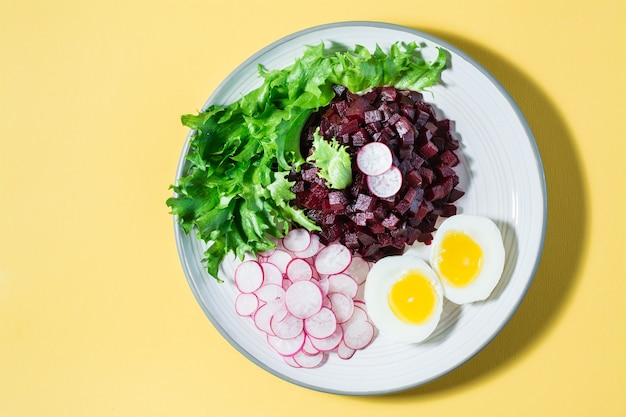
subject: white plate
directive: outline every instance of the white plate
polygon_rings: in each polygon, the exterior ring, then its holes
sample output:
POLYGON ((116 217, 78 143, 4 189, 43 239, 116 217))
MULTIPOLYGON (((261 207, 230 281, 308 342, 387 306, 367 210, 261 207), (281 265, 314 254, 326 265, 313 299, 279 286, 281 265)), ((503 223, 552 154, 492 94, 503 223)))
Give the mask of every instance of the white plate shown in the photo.
MULTIPOLYGON (((488 216, 496 222, 502 231, 507 257, 502 279, 489 300, 461 307, 447 302, 440 324, 432 337, 425 343, 417 345, 396 344, 379 337, 368 347, 346 362, 331 354, 327 363, 316 369, 298 369, 290 367, 267 344, 265 339, 251 322, 236 315, 233 306, 236 292, 231 280, 219 284, 209 276, 200 261, 205 246, 192 235, 185 235, 178 226, 175 231, 180 258, 193 293, 212 323, 231 344, 253 362, 280 378, 314 390, 347 395, 371 395, 395 392, 418 386, 443 375, 467 361, 495 337, 512 316, 529 288, 538 264, 543 245, 547 214, 546 190, 541 161, 533 136, 522 114, 508 93, 488 72, 462 51, 432 36, 406 27, 373 22, 347 22, 316 27, 290 35, 264 48, 239 66, 216 90, 205 105, 230 103, 261 84, 256 70, 259 63, 270 69, 279 69, 291 65, 307 45, 338 43, 351 48, 357 43, 372 50, 377 43, 385 50, 395 41, 414 41, 425 44, 424 56, 429 59, 439 45, 450 53, 451 67, 443 72, 442 79, 445 85, 432 88, 433 96, 425 93, 425 99, 435 105, 441 116, 452 120, 462 144, 460 186, 467 194, 458 201, 459 212, 488 216)), ((183 174, 189 142, 188 137, 178 166, 177 179, 183 174)))

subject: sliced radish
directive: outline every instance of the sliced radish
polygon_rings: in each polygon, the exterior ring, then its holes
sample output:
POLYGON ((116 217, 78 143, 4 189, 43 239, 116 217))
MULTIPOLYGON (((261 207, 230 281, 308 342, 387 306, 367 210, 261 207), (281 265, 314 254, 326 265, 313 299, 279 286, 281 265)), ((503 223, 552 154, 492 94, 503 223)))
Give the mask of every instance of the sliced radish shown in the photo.
POLYGON ((305 229, 300 228, 289 231, 283 239, 283 246, 287 249, 293 252, 299 252, 303 251, 307 249, 311 243, 311 234, 305 229))
POLYGON ((288 339, 293 338, 297 336, 302 332, 304 328, 304 324, 303 320, 294 316, 290 314, 288 314, 281 319, 277 319, 277 316, 273 316, 270 322, 270 327, 276 336, 284 339, 288 339))
POLYGON ((282 285, 282 281, 283 277, 282 274, 276 265, 268 262, 260 262, 264 273, 264 285, 273 284, 282 285))
POLYGON ((254 293, 262 302, 269 303, 283 300, 285 295, 285 291, 281 285, 273 284, 265 284, 254 293))
POLYGON ((314 354, 308 354, 302 350, 292 356, 294 360, 300 367, 305 368, 314 368, 320 366, 323 362, 326 356, 323 352, 318 352, 314 354))
POLYGON ((331 336, 335 331, 337 327, 337 319, 332 310, 326 307, 322 307, 318 312, 309 317, 304 320, 304 328, 307 334, 311 337, 319 339, 325 338, 331 336))
POLYGON ((297 281, 310 280, 313 276, 313 271, 311 265, 304 260, 299 258, 294 258, 288 263, 286 270, 286 274, 289 279, 293 282, 297 281))
POLYGON ((258 261, 254 260, 249 260, 244 262, 243 262, 235 269, 234 276, 234 282, 240 292, 245 293, 252 293, 262 286, 264 279, 263 269, 258 261))
POLYGON ((275 265, 283 275, 284 273, 285 275, 287 266, 293 257, 290 253, 284 250, 280 249, 276 249, 267 259, 267 263, 268 262, 275 265))
POLYGON ((321 352, 312 344, 310 336, 306 335, 305 342, 301 350, 311 355, 318 354, 316 353, 321 352))
POLYGON ((397 167, 393 166, 392 167, 380 175, 367 177, 367 183, 370 190, 374 195, 380 198, 386 198, 395 195, 400 189, 402 185, 402 173, 397 167))
POLYGON ((335 316, 338 323, 343 323, 348 321, 352 316, 354 312, 354 301, 343 293, 338 292, 336 293, 330 293, 328 296, 331 302, 331 308, 335 316))
POLYGON ((381 142, 372 142, 362 146, 357 154, 356 159, 357 166, 363 174, 375 176, 381 174, 389 169, 392 165, 393 159, 391 150, 388 146, 381 142))
POLYGON ((337 326, 336 330, 331 336, 324 338, 319 339, 309 336, 311 342, 314 347, 323 352, 329 352, 335 350, 339 344, 342 340, 344 332, 342 326, 337 326))
POLYGON ((320 243, 319 236, 315 234, 310 234, 310 242, 307 248, 301 251, 294 252, 294 255, 299 258, 310 258, 316 255, 321 248, 324 245, 320 243))
POLYGON ((301 350, 305 340, 305 336, 304 331, 297 336, 293 338, 288 339, 284 339, 273 335, 267 334, 267 340, 269 344, 275 351, 281 355, 286 356, 292 356, 301 350))
POLYGON ((368 321, 355 320, 357 321, 349 321, 347 325, 343 327, 344 333, 343 339, 347 347, 357 350, 362 349, 369 345, 374 338, 375 330, 374 326, 368 321))
POLYGON ((342 340, 338 346, 337 349, 337 354, 340 359, 348 360, 349 359, 355 354, 356 350, 348 347, 343 340, 342 340))
POLYGON ((274 335, 271 325, 272 320, 280 320, 286 316, 287 312, 285 307, 282 302, 274 302, 272 303, 268 303, 261 306, 257 309, 253 317, 255 326, 267 334, 274 335))
POLYGON ((238 315, 243 316, 250 316, 256 311, 259 306, 259 300, 257 296, 253 293, 239 293, 235 300, 235 309, 238 315))
POLYGON ((311 281, 296 281, 287 288, 285 295, 285 306, 290 313, 299 318, 306 319, 319 311, 322 307, 323 295, 318 285, 311 281))
POLYGON ((346 294, 349 298, 353 298, 357 293, 359 285, 357 283, 352 277, 343 273, 338 274, 330 275, 328 279, 329 281, 329 286, 328 293, 340 292, 346 294))
POLYGON ((293 356, 289 356, 281 355, 285 362, 290 366, 296 368, 301 368, 301 366, 295 361, 293 356))
POLYGON ((351 251, 345 246, 339 243, 333 243, 320 250, 315 259, 315 269, 321 274, 328 274, 328 275, 341 273, 350 265, 352 258, 351 251))
POLYGON ((329 276, 327 275, 322 275, 317 281, 319 286, 322 291, 323 295, 324 295, 328 294, 330 285, 329 276))
POLYGON ((359 256, 354 256, 349 266, 344 273, 349 275, 359 284, 364 283, 371 267, 369 262, 363 258, 359 256))

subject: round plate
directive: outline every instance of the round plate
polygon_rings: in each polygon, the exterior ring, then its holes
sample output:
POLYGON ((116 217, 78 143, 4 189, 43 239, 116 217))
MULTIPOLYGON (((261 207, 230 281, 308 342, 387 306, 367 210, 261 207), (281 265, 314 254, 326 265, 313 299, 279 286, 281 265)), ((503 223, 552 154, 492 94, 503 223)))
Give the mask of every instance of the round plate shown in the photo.
MULTIPOLYGON (((253 362, 282 379, 314 390, 347 395, 372 395, 401 391, 426 383, 451 371, 472 357, 494 338, 511 317, 526 293, 536 271, 543 245, 547 214, 546 188, 541 161, 533 136, 521 112, 504 88, 480 65, 460 50, 432 36, 406 27, 373 22, 350 22, 319 26, 290 35, 266 47, 247 60, 225 79, 205 104, 229 104, 262 83, 256 70, 259 63, 270 69, 280 69, 291 65, 307 45, 325 44, 350 48, 359 43, 371 50, 378 44, 385 51, 395 41, 414 42, 424 45, 423 56, 428 59, 435 55, 437 45, 450 53, 450 67, 442 73, 443 84, 433 88, 423 97, 440 111, 438 116, 452 119, 457 137, 461 140, 461 164, 457 168, 461 188, 467 194, 458 201, 459 212, 487 216, 496 222, 502 232, 506 253, 506 263, 501 281, 487 301, 460 306, 447 302, 441 321, 433 336, 424 343, 415 345, 393 343, 380 336, 367 348, 358 352, 349 360, 341 360, 334 354, 318 369, 300 369, 291 367, 268 346, 265 338, 252 322, 237 315, 234 310, 235 289, 231 279, 219 285, 206 271, 201 261, 205 247, 193 234, 187 235, 177 226, 175 232, 180 258, 193 293, 212 323, 231 344, 253 362)), ((178 167, 177 178, 181 177, 186 170, 185 158, 189 143, 188 136, 178 167)))

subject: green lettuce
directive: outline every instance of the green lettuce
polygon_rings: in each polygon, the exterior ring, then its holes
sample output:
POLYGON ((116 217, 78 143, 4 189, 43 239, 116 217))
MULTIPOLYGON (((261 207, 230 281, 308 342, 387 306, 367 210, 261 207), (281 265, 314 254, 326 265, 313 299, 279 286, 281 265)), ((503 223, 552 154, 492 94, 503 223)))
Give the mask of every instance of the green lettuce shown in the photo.
MULTIPOLYGON (((255 254, 273 247, 272 237, 282 237, 293 226, 303 227, 311 231, 320 229, 303 212, 289 204, 296 196, 291 190, 292 183, 287 178, 290 171, 299 169, 305 161, 300 152, 300 136, 304 125, 312 113, 329 104, 334 95, 333 85, 341 84, 353 92, 362 92, 377 86, 394 86, 401 89, 422 90, 437 84, 447 61, 447 53, 439 47, 437 56, 431 63, 424 60, 416 43, 394 43, 386 54, 378 45, 372 52, 358 45, 352 50, 332 52, 323 43, 305 48, 303 55, 287 68, 272 70, 259 66, 258 70, 263 84, 231 104, 213 104, 197 114, 186 114, 181 117, 182 124, 192 129, 185 173, 173 186, 174 194, 166 203, 185 234, 195 230, 199 239, 211 244, 203 256, 208 272, 217 279, 218 268, 225 256, 231 252, 241 259, 247 252, 255 254)), ((333 178, 333 185, 340 185, 342 180, 333 178)))

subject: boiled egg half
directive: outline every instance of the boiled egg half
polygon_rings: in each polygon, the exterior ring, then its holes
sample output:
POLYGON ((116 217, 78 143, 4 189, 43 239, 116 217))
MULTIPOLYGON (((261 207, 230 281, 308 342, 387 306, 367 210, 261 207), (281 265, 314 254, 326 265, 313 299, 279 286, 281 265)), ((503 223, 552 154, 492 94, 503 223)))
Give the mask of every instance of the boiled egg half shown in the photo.
POLYGON ((482 216, 463 214, 459 214, 445 219, 439 226, 432 243, 432 247, 430 255, 430 264, 441 281, 444 291, 445 298, 457 304, 464 304, 484 300, 489 297, 499 281, 502 274, 505 261, 505 251, 500 230, 492 220, 482 216))
POLYGON ((441 316, 443 305, 443 288, 433 269, 423 260, 415 256, 405 255, 403 256, 389 256, 381 259, 373 265, 367 277, 364 292, 364 298, 369 316, 373 323, 386 338, 400 342, 409 343, 418 343, 428 338, 436 328, 441 316))

